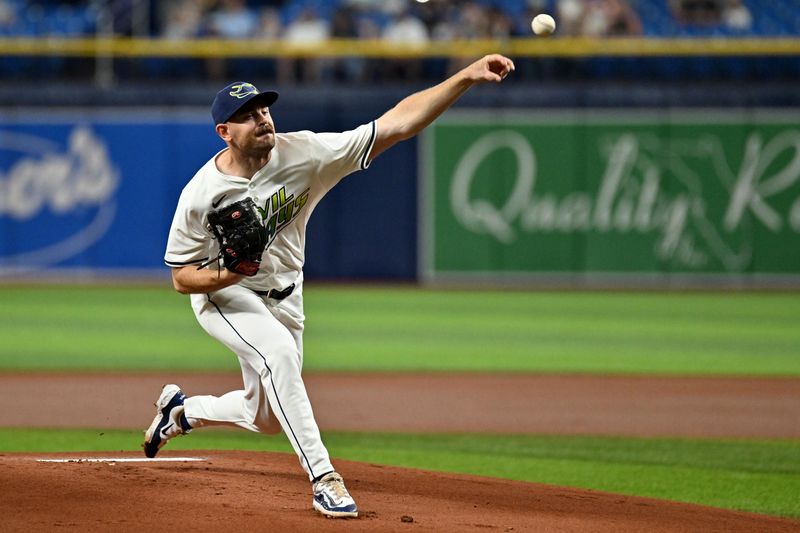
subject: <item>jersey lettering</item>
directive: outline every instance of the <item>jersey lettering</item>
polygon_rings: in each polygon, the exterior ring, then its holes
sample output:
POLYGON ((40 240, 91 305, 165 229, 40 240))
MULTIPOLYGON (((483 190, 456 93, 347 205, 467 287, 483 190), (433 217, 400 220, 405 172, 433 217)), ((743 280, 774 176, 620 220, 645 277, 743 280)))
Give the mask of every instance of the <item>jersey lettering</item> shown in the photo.
POLYGON ((259 212, 265 223, 268 235, 268 242, 271 242, 277 233, 289 224, 299 213, 302 208, 307 202, 310 189, 308 188, 296 197, 292 194, 287 197, 285 187, 282 187, 277 191, 264 203, 264 207, 258 207, 259 212))

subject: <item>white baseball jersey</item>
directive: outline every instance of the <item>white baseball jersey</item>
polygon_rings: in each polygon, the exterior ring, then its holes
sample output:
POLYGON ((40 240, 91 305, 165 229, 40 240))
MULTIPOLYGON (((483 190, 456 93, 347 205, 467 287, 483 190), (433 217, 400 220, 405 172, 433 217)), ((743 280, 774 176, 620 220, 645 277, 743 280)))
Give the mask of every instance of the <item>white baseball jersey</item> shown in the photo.
MULTIPOLYGON (((307 131, 276 134, 276 143, 269 162, 250 179, 226 175, 219 171, 215 162, 219 152, 203 166, 184 188, 179 200, 168 238, 165 262, 170 268, 203 263, 218 255, 219 247, 212 233, 207 227, 207 212, 250 196, 259 208, 268 233, 268 244, 258 273, 241 281, 239 285, 258 290, 282 289, 290 285, 299 277, 304 263, 305 231, 310 214, 321 199, 342 177, 357 170, 367 168, 371 149, 375 139, 375 121, 350 131, 339 133, 315 133, 307 131)), ((209 268, 219 268, 214 262, 209 268)))

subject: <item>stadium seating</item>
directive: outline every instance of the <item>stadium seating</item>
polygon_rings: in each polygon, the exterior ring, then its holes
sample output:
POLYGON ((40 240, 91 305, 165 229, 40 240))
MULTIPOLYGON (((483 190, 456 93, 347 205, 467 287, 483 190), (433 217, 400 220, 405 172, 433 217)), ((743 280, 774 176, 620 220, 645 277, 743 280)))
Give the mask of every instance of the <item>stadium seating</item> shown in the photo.
MULTIPOLYGON (((712 80, 721 79, 738 80, 761 77, 786 80, 796 79, 800 70, 800 58, 796 55, 760 59, 746 56, 713 58, 703 57, 665 57, 649 58, 623 57, 561 58, 569 66, 551 71, 556 73, 567 72, 567 76, 556 75, 553 79, 586 79, 590 80, 625 79, 657 80, 662 79, 712 80)), ((682 22, 670 9, 667 0, 629 0, 641 21, 644 38, 671 38, 800 37, 800 19, 797 15, 797 0, 743 0, 751 19, 749 24, 733 26, 724 22, 697 24, 682 22)), ((83 37, 95 35, 99 13, 96 7, 100 2, 0 0, 0 37, 83 37)), ((44 72, 55 77, 75 74, 72 61, 57 57, 19 57, 0 56, 0 74, 34 78, 44 72)), ((146 68, 135 68, 118 61, 118 68, 125 74, 162 77, 187 75, 203 75, 202 61, 195 59, 147 59, 138 61, 146 68)), ((320 17, 330 19, 335 11, 344 4, 344 0, 286 0, 282 2, 264 2, 249 0, 246 6, 257 13, 267 4, 279 6, 282 25, 287 25, 306 9, 313 8, 320 17)), ((526 0, 472 0, 477 5, 502 8, 512 21, 526 20, 531 11, 526 0)), ((162 25, 157 2, 145 0, 151 20, 145 29, 152 37, 159 37, 162 25)), ((437 59, 427 59, 421 71, 424 78, 440 78, 447 63, 437 59)), ((361 14, 370 18, 376 25, 386 25, 391 18, 388 14, 376 10, 361 14)), ((557 0, 541 0, 539 9, 555 13, 557 0)), ((513 37, 533 37, 521 23, 513 37)), ((124 20, 127 14, 116 12, 114 18, 124 20)), ((267 70, 274 71, 274 66, 268 65, 267 70)))
MULTIPOLYGON (((695 36, 800 36, 800 18, 797 13, 797 4, 795 0, 744 0, 752 18, 752 25, 747 29, 728 28, 724 23, 708 25, 681 24, 670 10, 665 0, 631 0, 631 4, 641 19, 645 35, 654 37, 695 36)), ((70 36, 91 35, 95 32, 97 19, 96 2, 87 1, 83 3, 48 1, 4 0, 1 4, 4 11, 12 16, 0 17, 0 36, 36 36, 59 35, 70 36), (12 19, 12 23, 3 23, 4 18, 12 19)), ((280 9, 283 22, 287 24, 296 18, 305 8, 312 8, 322 17, 329 19, 337 8, 345 2, 341 0, 287 0, 280 9)), ((478 5, 499 7, 515 21, 526 14, 526 2, 522 0, 474 0, 478 5)), ((545 11, 555 12, 555 0, 548 0, 540 3, 545 11)), ((249 9, 260 10, 265 2, 250 0, 247 4, 249 9)), ((153 34, 158 35, 157 24, 153 24, 153 34)), ((387 17, 375 19, 386 23, 387 17)), ((151 13, 157 11, 150 6, 151 13)))

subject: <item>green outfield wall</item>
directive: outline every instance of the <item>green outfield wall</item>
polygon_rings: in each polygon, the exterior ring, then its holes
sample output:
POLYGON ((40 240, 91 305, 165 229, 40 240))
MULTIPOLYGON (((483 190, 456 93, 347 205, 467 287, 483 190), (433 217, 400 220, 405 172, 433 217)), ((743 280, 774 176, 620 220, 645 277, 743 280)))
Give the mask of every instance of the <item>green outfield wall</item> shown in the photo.
POLYGON ((472 279, 578 279, 731 281, 797 284, 800 279, 800 113, 796 110, 665 110, 482 111, 450 112, 428 129, 421 143, 420 202, 421 231, 420 270, 425 280, 472 279))

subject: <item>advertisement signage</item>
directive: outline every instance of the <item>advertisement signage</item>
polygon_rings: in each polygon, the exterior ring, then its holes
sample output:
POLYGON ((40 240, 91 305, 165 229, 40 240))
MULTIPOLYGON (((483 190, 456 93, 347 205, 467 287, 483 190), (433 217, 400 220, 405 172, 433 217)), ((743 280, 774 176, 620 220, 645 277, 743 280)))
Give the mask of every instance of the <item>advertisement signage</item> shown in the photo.
POLYGON ((795 111, 711 110, 653 111, 469 112, 447 114, 430 127, 423 140, 420 193, 422 224, 421 270, 424 279, 511 279, 588 276, 628 279, 669 276, 722 277, 758 276, 775 279, 800 279, 800 113, 795 111))
POLYGON ((185 182, 210 153, 219 148, 220 142, 215 138, 205 115, 173 113, 109 111, 51 112, 8 113, 0 123, 0 275, 19 274, 56 269, 63 271, 110 271, 117 272, 166 271, 162 261, 166 237, 175 203, 185 182))

